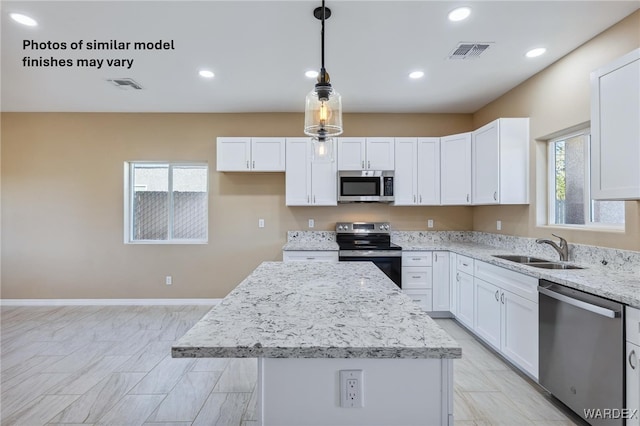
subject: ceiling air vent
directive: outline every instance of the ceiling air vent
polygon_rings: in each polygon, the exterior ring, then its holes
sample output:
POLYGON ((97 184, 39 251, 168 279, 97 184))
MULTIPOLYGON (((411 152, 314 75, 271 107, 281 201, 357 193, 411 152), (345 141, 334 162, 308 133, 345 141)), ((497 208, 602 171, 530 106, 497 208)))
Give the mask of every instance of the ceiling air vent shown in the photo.
POLYGON ((474 59, 478 57, 490 47, 490 43, 459 43, 457 47, 449 54, 449 59, 474 59))
POLYGON ((142 88, 137 82, 130 78, 121 78, 119 79, 109 79, 107 80, 117 87, 124 90, 141 90, 142 88))

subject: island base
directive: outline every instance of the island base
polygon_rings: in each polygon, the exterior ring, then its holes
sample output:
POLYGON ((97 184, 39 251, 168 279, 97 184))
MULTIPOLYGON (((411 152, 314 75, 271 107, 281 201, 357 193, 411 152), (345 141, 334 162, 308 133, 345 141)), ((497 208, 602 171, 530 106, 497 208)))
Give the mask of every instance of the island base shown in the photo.
POLYGON ((353 426, 428 425, 453 425, 453 359, 367 359, 354 358, 344 359, 322 358, 258 358, 257 414, 259 426, 274 426, 347 425, 353 426), (364 405, 360 408, 345 408, 340 406, 340 370, 363 370, 362 395, 364 405))

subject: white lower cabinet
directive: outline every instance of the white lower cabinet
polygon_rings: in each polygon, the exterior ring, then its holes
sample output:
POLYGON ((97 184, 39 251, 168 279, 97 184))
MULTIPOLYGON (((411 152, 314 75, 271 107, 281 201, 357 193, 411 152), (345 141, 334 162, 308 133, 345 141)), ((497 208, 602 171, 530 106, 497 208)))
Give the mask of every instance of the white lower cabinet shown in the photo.
POLYGON ((526 299, 504 290, 501 296, 501 302, 502 306, 501 311, 502 322, 501 331, 501 351, 504 356, 531 374, 534 378, 538 379, 538 303, 526 299))
POLYGON ((500 350, 501 334, 500 288, 492 284, 478 278, 474 278, 475 302, 475 327, 474 331, 488 343, 496 349, 500 350))
POLYGON ((294 262, 298 261, 307 262, 338 262, 339 258, 338 251, 283 251, 283 262, 294 262))
POLYGON ((418 290, 407 290, 403 289, 403 291, 406 295, 410 297, 412 301, 420 306, 425 312, 431 311, 432 301, 432 289, 418 290))
POLYGON ((626 407, 630 416, 627 420, 627 426, 640 426, 640 310, 629 307, 626 307, 626 354, 625 358, 626 374, 626 407))
POLYGON ((474 266, 475 314, 474 318, 475 322, 474 330, 476 334, 500 352, 505 357, 535 378, 538 378, 538 314, 537 279, 532 277, 480 261, 476 261, 474 266))
POLYGON ((433 278, 432 265, 432 252, 402 252, 402 288, 405 293, 425 311, 432 311, 433 288, 432 283, 433 278))
POLYGON ((432 311, 442 312, 446 312, 450 311, 450 256, 449 252, 439 251, 434 251, 433 255, 432 272, 433 270, 432 286, 433 290, 432 307, 432 311))
POLYGON ((473 276, 458 269, 456 272, 455 290, 456 296, 456 315, 457 319, 469 328, 474 330, 474 291, 473 276))

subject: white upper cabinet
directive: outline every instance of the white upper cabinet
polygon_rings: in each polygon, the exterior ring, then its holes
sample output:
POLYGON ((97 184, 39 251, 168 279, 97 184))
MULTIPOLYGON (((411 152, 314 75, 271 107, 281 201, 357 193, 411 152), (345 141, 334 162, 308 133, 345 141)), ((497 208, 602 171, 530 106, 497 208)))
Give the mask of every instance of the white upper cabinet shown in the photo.
POLYGON ((338 170, 394 170, 395 161, 394 160, 395 147, 393 138, 378 137, 374 138, 362 138, 348 137, 346 138, 338 138, 338 170))
POLYGON ((459 134, 440 138, 440 144, 441 160, 440 164, 441 170, 441 205, 471 205, 471 151, 471 132, 459 134))
POLYGON ((440 205, 440 138, 395 138, 395 154, 394 205, 440 205))
POLYGON ((602 200, 621 200, 640 199, 640 49, 637 49, 591 73, 591 198, 602 200))
POLYGON ((261 137, 257 138, 241 137, 217 137, 217 171, 229 171, 280 172, 285 171, 285 138, 277 137, 261 137))
POLYGON ((394 186, 394 205, 398 206, 409 205, 417 205, 417 138, 395 138, 395 163, 394 186))
POLYGON ((472 201, 474 205, 499 204, 529 204, 528 194, 529 144, 529 118, 500 118, 472 132, 472 201))
POLYGON ((440 199, 441 182, 440 173, 440 138, 418 138, 417 155, 417 162, 418 166, 417 175, 418 205, 440 205, 440 199))
MULTIPOLYGON (((312 149, 311 138, 286 138, 286 172, 285 176, 286 206, 337 206, 337 173, 336 162, 318 163, 312 162, 312 149)), ((334 142, 334 153, 335 151, 335 139, 334 142)))

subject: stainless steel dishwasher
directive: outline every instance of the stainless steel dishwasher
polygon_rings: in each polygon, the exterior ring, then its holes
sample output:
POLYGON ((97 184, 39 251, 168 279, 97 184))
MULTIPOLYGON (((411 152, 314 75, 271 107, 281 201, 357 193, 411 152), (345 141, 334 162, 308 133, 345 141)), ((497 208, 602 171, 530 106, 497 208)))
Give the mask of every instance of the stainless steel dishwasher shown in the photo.
POLYGON ((539 381, 542 386, 591 425, 622 425, 624 420, 611 414, 621 411, 602 411, 624 409, 624 312, 622 304, 563 286, 544 280, 539 281, 539 381))

